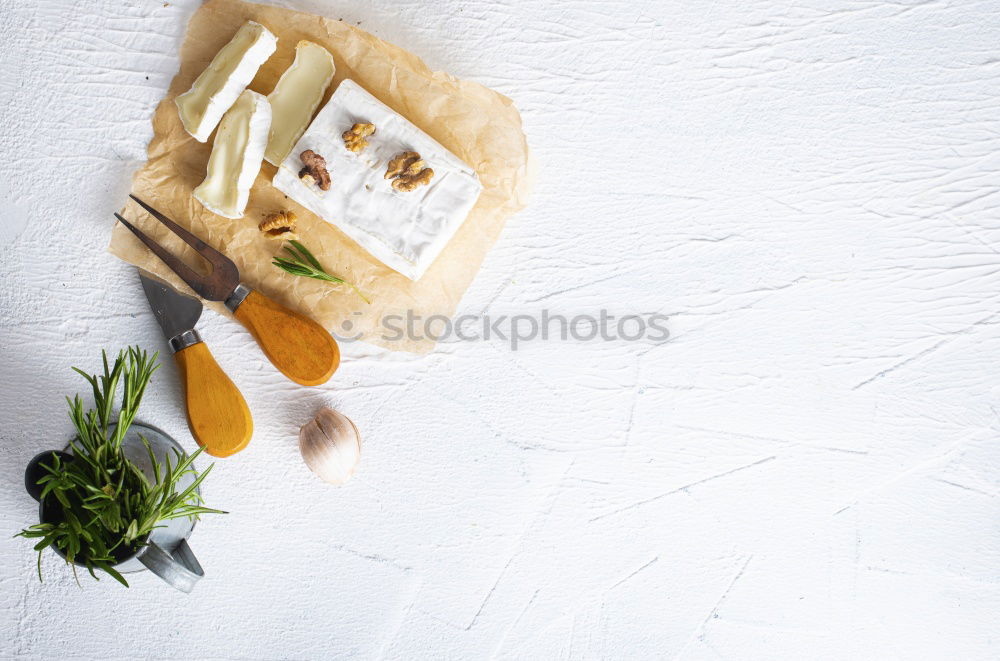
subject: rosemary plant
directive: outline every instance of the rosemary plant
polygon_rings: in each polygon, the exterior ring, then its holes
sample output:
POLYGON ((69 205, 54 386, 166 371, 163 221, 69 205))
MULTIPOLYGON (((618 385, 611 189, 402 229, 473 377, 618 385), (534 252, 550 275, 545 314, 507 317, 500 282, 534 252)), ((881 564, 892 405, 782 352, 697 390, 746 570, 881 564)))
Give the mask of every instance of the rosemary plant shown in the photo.
POLYGON ((348 284, 365 302, 370 304, 370 300, 353 284, 337 276, 329 274, 322 266, 314 255, 298 241, 291 239, 285 249, 291 258, 277 256, 273 257, 273 265, 293 275, 311 278, 339 284, 348 284))
POLYGON ((163 466, 156 459, 147 441, 143 438, 156 478, 151 482, 123 453, 122 442, 137 413, 143 395, 153 373, 158 367, 156 354, 150 357, 136 346, 118 353, 113 366, 109 366, 107 354, 102 351, 103 375, 90 375, 74 367, 92 386, 95 407, 85 411, 80 395, 67 400, 76 435, 70 442, 73 457, 64 460, 54 452, 50 462, 41 464, 46 474, 38 480, 43 508, 52 508, 42 522, 22 530, 17 536, 39 540, 34 548, 38 553, 38 574, 41 581, 41 557, 44 549, 51 546, 62 553, 76 575, 75 563, 80 563, 96 579, 95 569, 103 571, 127 587, 127 581, 113 566, 141 548, 149 534, 161 521, 183 517, 197 518, 201 514, 222 512, 202 506, 198 488, 211 469, 211 465, 182 490, 178 490, 179 479, 193 472, 192 463, 202 450, 184 457, 178 450, 173 464, 168 456, 163 466), (120 383, 122 395, 117 413, 112 412, 120 383))

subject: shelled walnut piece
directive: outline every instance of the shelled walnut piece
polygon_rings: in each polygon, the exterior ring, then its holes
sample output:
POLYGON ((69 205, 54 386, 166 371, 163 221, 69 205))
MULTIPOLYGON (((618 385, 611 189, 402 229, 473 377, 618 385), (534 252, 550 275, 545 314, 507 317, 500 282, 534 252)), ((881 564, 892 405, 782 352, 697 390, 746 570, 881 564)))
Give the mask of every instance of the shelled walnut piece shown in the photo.
POLYGON ((392 187, 396 190, 402 192, 409 192, 420 186, 428 184, 435 173, 431 168, 424 167, 425 163, 417 152, 407 151, 399 154, 390 160, 384 178, 393 180, 392 187))
POLYGON ((259 231, 271 238, 293 239, 296 238, 295 227, 297 217, 294 212, 285 210, 268 213, 258 227, 259 231))
POLYGON ((326 167, 326 162, 324 158, 312 150, 306 150, 301 153, 300 158, 304 166, 298 173, 299 178, 303 180, 304 183, 309 184, 315 182, 321 190, 326 191, 330 189, 331 183, 331 179, 326 167))
POLYGON ((358 153, 365 149, 369 144, 365 138, 374 134, 376 130, 374 124, 368 123, 355 123, 352 128, 342 134, 343 139, 346 147, 351 152, 358 153))

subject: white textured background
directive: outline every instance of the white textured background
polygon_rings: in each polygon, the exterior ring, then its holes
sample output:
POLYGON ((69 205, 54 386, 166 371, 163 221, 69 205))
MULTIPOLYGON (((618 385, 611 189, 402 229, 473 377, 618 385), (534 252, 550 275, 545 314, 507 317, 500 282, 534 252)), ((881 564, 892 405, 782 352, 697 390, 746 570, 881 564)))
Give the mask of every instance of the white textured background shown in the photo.
MULTIPOLYGON (((209 312, 200 326, 214 353, 247 395, 259 430, 247 452, 220 463, 205 487, 209 503, 233 513, 201 522, 192 542, 208 575, 188 597, 143 573, 128 591, 108 580, 79 587, 51 553, 44 562, 47 583, 38 584, 29 542, 7 538, 37 515, 21 486, 22 467, 35 452, 59 446, 70 432, 63 397, 82 386, 68 366, 96 369, 99 349, 134 343, 165 348, 131 269, 104 253, 113 219, 150 136, 150 114, 176 71, 178 45, 195 1, 0 0, 0 458, 0 654, 5 658, 317 659, 321 658, 744 659, 996 659, 1000 654, 999 362, 1000 356, 1000 8, 994 0, 728 2, 444 0, 294 2, 295 6, 355 23, 426 58, 430 66, 480 81, 516 99, 542 170, 532 207, 512 220, 461 306, 463 312, 669 313, 670 342, 535 342, 513 353, 502 342, 447 344, 423 359, 399 360, 351 346, 342 369, 322 390, 294 387, 267 364, 239 326, 209 312), (339 491, 315 480, 298 458, 295 431, 321 404, 332 404, 355 420, 366 438, 358 478, 339 491)), ((194 446, 183 422, 175 367, 167 363, 139 416, 194 446)))

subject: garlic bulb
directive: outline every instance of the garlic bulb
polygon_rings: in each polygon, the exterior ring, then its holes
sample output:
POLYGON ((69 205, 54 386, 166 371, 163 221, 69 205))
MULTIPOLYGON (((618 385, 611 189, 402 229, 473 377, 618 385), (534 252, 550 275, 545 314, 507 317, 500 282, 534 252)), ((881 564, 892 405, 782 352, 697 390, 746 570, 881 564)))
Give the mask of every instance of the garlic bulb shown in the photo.
POLYGON ((342 485, 352 476, 360 459, 360 433, 352 421, 333 409, 324 407, 316 415, 314 419, 301 427, 299 435, 299 447, 303 458, 308 467, 324 481, 337 485, 342 485))

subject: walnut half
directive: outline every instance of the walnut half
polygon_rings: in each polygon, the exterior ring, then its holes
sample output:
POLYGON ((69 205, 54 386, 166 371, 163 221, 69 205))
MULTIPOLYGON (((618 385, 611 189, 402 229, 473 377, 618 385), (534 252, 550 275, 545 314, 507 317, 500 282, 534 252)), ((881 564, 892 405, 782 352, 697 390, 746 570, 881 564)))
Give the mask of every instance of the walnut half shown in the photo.
POLYGON ((326 191, 330 189, 331 182, 330 176, 326 168, 326 162, 324 158, 312 150, 306 150, 301 153, 300 158, 304 166, 298 173, 299 178, 304 180, 307 184, 311 182, 306 177, 311 177, 321 190, 326 191))
POLYGON ((297 218, 295 213, 291 211, 282 210, 267 214, 262 222, 258 226, 259 231, 271 238, 296 239, 295 226, 297 218))
POLYGON ((370 123, 355 123, 350 130, 344 132, 342 135, 346 148, 350 151, 356 153, 360 152, 369 145, 365 138, 375 133, 375 126, 370 123))
POLYGON ((407 151, 399 154, 390 160, 384 178, 393 180, 392 187, 396 190, 402 192, 409 192, 420 186, 428 184, 435 173, 431 168, 424 167, 425 163, 417 152, 407 151))

